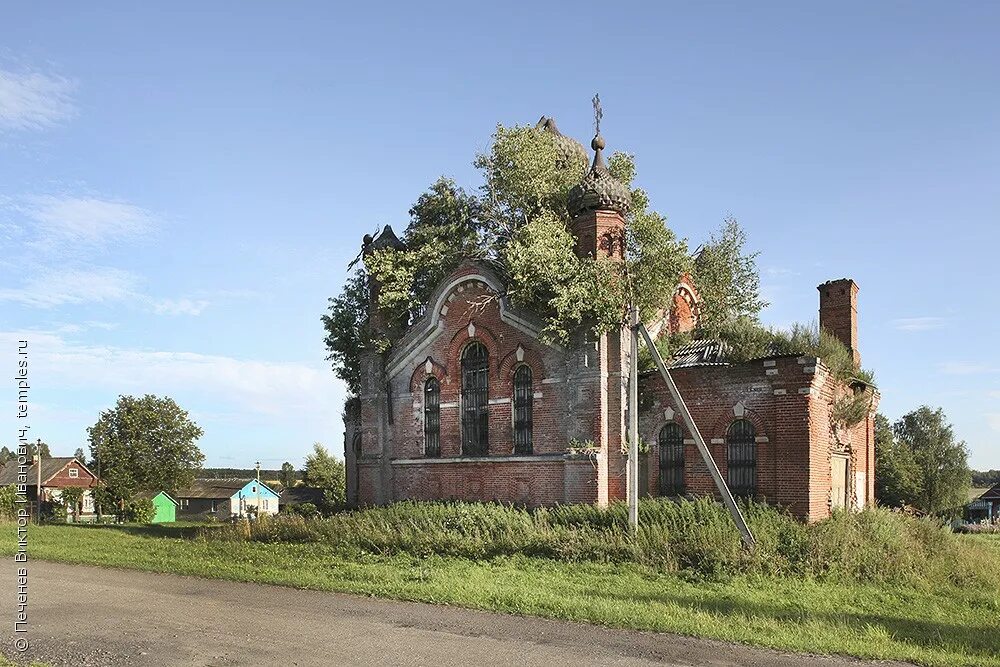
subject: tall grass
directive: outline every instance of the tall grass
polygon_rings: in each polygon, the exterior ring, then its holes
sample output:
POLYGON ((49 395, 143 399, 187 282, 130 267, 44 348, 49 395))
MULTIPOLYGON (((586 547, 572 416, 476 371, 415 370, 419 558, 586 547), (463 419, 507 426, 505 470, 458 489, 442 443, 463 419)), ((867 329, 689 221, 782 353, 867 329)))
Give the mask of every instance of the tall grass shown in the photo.
POLYGON ((849 581, 990 586, 1000 592, 1000 551, 960 537, 938 522, 877 509, 854 513, 840 512, 821 522, 806 526, 780 510, 761 503, 743 503, 743 511, 758 541, 755 550, 745 550, 730 516, 720 504, 704 498, 692 501, 643 500, 640 505, 640 529, 634 536, 628 529, 626 504, 616 503, 604 508, 591 505, 568 505, 531 511, 502 504, 449 502, 405 502, 313 520, 295 516, 270 518, 204 531, 207 539, 319 543, 347 556, 408 554, 419 557, 448 556, 480 560, 515 555, 546 558, 565 562, 640 563, 660 570, 718 579, 740 574, 836 579, 849 581))

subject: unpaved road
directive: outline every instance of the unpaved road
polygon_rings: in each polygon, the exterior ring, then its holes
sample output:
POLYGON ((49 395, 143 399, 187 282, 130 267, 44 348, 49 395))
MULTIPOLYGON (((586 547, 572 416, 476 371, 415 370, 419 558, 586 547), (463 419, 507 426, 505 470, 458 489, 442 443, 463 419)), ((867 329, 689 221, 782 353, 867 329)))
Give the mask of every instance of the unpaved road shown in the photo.
MULTIPOLYGON (((650 665, 791 667, 812 664, 830 667, 865 665, 855 660, 793 655, 671 635, 616 630, 586 625, 473 611, 460 608, 388 601, 354 596, 214 580, 39 562, 35 561, 29 568, 30 657, 59 666, 183 666, 288 665, 333 667, 353 665, 383 665, 448 667, 462 665, 650 665)), ((14 619, 13 594, 2 604, 6 618, 14 619)), ((5 655, 14 656, 9 629, 2 648, 5 655)), ((10 578, 4 588, 12 592, 14 579, 11 566, 1 569, 10 578)))

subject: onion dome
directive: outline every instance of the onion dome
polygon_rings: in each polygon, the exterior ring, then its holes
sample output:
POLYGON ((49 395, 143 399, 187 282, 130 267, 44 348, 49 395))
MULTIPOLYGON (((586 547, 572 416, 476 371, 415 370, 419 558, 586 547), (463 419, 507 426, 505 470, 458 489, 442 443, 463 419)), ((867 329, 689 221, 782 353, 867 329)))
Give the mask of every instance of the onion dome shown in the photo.
POLYGON ((556 126, 554 119, 550 117, 542 116, 536 125, 536 129, 546 132, 553 136, 554 141, 557 151, 557 165, 561 168, 578 166, 582 170, 589 160, 586 148, 578 141, 561 133, 556 126))
POLYGON ((572 188, 569 194, 568 205, 570 215, 574 217, 589 211, 614 211, 626 217, 631 204, 631 191, 627 186, 612 175, 605 165, 602 152, 605 147, 605 142, 599 132, 590 143, 595 152, 593 163, 590 170, 581 182, 572 188))

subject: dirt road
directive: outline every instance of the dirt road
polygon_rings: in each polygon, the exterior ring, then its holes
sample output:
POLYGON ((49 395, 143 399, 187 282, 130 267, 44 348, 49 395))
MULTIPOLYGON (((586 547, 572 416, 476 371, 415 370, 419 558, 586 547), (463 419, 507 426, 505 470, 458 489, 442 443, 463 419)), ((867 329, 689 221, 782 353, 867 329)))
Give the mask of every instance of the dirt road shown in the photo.
MULTIPOLYGON (((383 665, 448 667, 460 665, 668 665, 789 667, 814 664, 835 667, 864 664, 853 660, 784 654, 711 641, 472 611, 458 608, 389 601, 329 593, 156 574, 37 562, 30 565, 30 657, 60 666, 186 666, 283 665, 314 666, 383 665)), ((14 656, 9 630, 3 648, 4 655, 14 656)), ((13 595, 3 605, 13 620, 13 595)), ((14 582, 10 567, 3 570, 14 582)))

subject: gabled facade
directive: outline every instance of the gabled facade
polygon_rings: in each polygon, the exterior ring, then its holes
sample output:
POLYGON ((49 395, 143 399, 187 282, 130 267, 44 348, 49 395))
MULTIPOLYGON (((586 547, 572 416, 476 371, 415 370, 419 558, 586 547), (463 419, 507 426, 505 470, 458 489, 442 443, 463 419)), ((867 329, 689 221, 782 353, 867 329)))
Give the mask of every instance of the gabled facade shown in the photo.
POLYGON ((21 468, 15 459, 0 467, 0 486, 14 485, 20 493, 24 493, 27 500, 34 505, 40 497, 42 503, 54 502, 60 499, 64 489, 73 488, 83 488, 82 500, 76 508, 68 508, 67 520, 80 521, 90 521, 96 517, 92 489, 98 485, 98 477, 75 457, 53 457, 40 460, 41 493, 39 495, 39 464, 36 462, 21 468))
MULTIPOLYGON (((406 499, 496 500, 533 506, 583 502, 603 504, 625 498, 626 387, 631 362, 628 330, 623 327, 598 336, 580 333, 565 347, 542 341, 542 324, 534 314, 513 308, 505 299, 502 280, 484 264, 466 262, 439 285, 423 312, 385 354, 367 352, 362 359, 362 385, 356 406, 346 414, 347 501, 354 505, 383 504, 406 499)), ((837 507, 858 508, 874 501, 874 400, 864 422, 848 429, 836 429, 830 413, 836 397, 855 390, 834 379, 821 361, 811 357, 776 357, 735 364, 727 363, 720 344, 700 341, 675 357, 673 375, 720 469, 735 493, 779 503, 804 520, 821 519, 837 507)), ((641 464, 640 486, 646 495, 715 495, 715 487, 659 375, 647 374, 640 379, 640 437, 650 447, 641 464)), ((602 162, 603 138, 592 142, 596 158, 589 174, 570 195, 571 227, 579 255, 620 259, 629 190, 613 179, 602 162)), ((820 285, 820 324, 836 335, 857 355, 857 284, 847 279, 820 285)), ((688 331, 698 323, 699 297, 689 278, 680 277, 673 300, 648 327, 652 331, 688 331)), ((363 253, 400 243, 389 227, 377 238, 366 237, 363 253)), ((382 319, 377 307, 379 284, 370 280, 371 306, 369 321, 377 327, 382 319)))

